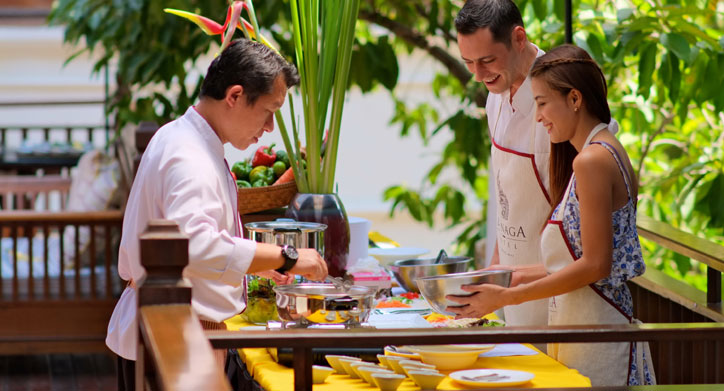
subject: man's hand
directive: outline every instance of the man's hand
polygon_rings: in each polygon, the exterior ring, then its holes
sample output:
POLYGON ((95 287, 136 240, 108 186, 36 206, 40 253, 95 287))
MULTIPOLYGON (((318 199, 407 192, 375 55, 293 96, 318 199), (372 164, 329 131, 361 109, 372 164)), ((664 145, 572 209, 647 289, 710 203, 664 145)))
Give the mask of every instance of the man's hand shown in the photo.
POLYGON ((450 306, 445 309, 455 313, 457 318, 481 317, 490 313, 506 305, 506 288, 493 284, 482 284, 480 285, 469 285, 460 287, 464 290, 474 294, 470 296, 461 296, 449 295, 445 297, 452 301, 459 303, 460 306, 450 306))
POLYGON ((324 280, 328 273, 327 265, 325 261, 315 249, 297 249, 299 256, 297 263, 289 272, 295 274, 300 275, 310 280, 315 281, 324 280))
POLYGON ((270 270, 264 271, 254 273, 255 275, 273 280, 276 284, 281 285, 286 285, 292 283, 294 280, 294 276, 287 274, 282 274, 274 270, 270 270))

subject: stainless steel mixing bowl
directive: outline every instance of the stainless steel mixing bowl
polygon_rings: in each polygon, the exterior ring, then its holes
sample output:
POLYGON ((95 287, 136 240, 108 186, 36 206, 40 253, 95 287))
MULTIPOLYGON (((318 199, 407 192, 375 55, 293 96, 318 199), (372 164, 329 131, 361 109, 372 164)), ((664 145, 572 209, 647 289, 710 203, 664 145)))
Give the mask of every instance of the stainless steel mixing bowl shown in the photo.
POLYGON ((444 310, 449 306, 457 306, 460 304, 446 299, 447 295, 469 296, 471 293, 461 289, 461 285, 496 284, 505 287, 509 287, 512 274, 512 270, 491 270, 489 271, 477 271, 425 277, 417 279, 417 284, 422 295, 436 312, 449 315, 455 315, 454 313, 444 310))
POLYGON ((420 291, 415 281, 417 278, 447 274, 465 272, 467 269, 470 257, 452 256, 451 257, 443 258, 440 263, 436 264, 436 258, 426 258, 402 260, 396 261, 393 265, 388 267, 394 274, 398 282, 405 290, 419 293, 420 291))
POLYGON ((317 324, 338 324, 357 325, 366 321, 370 314, 373 304, 373 299, 376 291, 373 287, 357 286, 351 286, 349 290, 337 288, 333 284, 315 283, 302 283, 300 284, 281 285, 275 287, 277 308, 279 316, 282 320, 296 322, 302 325, 317 324))

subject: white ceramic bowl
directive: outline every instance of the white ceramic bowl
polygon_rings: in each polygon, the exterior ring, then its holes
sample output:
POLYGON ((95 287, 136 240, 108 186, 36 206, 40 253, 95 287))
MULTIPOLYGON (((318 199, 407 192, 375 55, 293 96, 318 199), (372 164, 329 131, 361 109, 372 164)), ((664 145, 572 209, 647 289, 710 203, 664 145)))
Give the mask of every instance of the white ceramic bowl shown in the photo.
POLYGON ((346 374, 352 378, 358 378, 357 374, 356 374, 351 366, 351 364, 356 362, 360 362, 360 360, 350 359, 344 358, 340 358, 339 361, 340 363, 344 369, 344 374, 346 374))
POLYGON ((369 384, 374 387, 375 385, 374 381, 372 378, 372 373, 386 373, 390 374, 395 373, 388 369, 380 367, 363 366, 359 366, 357 369, 362 379, 366 381, 369 384))
POLYGON ((348 373, 347 372, 339 361, 341 358, 357 360, 362 360, 355 357, 343 355, 326 355, 325 357, 330 366, 334 369, 336 373, 344 375, 348 373))
POLYGON ((469 368, 477 361, 479 354, 483 353, 492 349, 495 345, 475 345, 480 348, 468 347, 462 347, 455 345, 416 345, 414 346, 405 346, 409 350, 420 354, 423 363, 435 365, 438 370, 453 370, 469 368))
POLYGON ((408 360, 407 358, 398 356, 388 356, 387 360, 389 366, 395 373, 404 375, 404 371, 401 366, 400 367, 399 361, 404 360, 408 360))
POLYGON ((378 388, 382 391, 395 391, 406 377, 403 375, 397 374, 377 373, 373 373, 372 378, 378 388))
POLYGON ((402 369, 405 375, 409 376, 409 372, 413 370, 429 370, 437 372, 435 365, 427 364, 420 362, 404 361, 400 361, 399 364, 402 369))
POLYGON ((391 248, 370 248, 367 253, 378 260, 382 266, 388 266, 398 260, 413 259, 426 254, 430 251, 424 248, 408 247, 395 247, 391 248))
POLYGON ((381 365, 384 367, 389 369, 390 367, 387 361, 387 356, 383 354, 377 354, 377 358, 381 365))
POLYGON ((356 378, 363 378, 361 374, 359 369, 365 367, 371 367, 382 368, 377 365, 377 364, 369 362, 361 361, 357 362, 354 362, 350 363, 350 368, 351 366, 352 370, 356 376, 356 378))
POLYGON ((412 370, 408 371, 408 375, 421 389, 426 390, 434 390, 438 385, 447 376, 435 371, 423 370, 412 370))
POLYGON ((320 384, 325 383, 326 378, 335 370, 329 367, 317 365, 313 365, 313 384, 320 384))

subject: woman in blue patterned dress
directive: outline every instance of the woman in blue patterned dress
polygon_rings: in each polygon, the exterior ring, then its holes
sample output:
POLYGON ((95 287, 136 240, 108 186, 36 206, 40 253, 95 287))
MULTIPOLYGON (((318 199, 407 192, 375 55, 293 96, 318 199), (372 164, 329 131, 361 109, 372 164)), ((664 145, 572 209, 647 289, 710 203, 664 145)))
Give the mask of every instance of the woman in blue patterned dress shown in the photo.
MULTIPOLYGON (((550 170, 552 205, 550 218, 543 230, 541 245, 544 263, 538 267, 515 270, 517 285, 506 288, 486 284, 466 287, 468 291, 480 293, 467 297, 448 297, 464 306, 448 308, 461 316, 481 316, 503 306, 541 298, 549 297, 549 325, 618 324, 634 322, 631 295, 624 282, 643 273, 645 269, 636 227, 637 180, 626 152, 609 127, 611 120, 610 110, 606 99, 607 89, 603 72, 584 49, 564 44, 537 58, 530 73, 536 106, 536 118, 548 131, 552 142, 550 170)), ((655 380, 646 343, 567 344, 548 344, 548 354, 589 377, 595 386, 653 384, 655 380)))

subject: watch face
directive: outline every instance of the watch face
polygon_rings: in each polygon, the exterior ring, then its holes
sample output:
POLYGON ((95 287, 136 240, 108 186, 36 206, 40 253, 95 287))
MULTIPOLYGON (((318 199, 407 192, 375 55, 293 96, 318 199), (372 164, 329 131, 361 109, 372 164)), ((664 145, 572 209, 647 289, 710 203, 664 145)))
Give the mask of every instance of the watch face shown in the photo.
POLYGON ((295 247, 291 246, 285 246, 284 249, 286 256, 292 259, 298 259, 298 253, 295 247))

